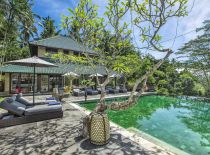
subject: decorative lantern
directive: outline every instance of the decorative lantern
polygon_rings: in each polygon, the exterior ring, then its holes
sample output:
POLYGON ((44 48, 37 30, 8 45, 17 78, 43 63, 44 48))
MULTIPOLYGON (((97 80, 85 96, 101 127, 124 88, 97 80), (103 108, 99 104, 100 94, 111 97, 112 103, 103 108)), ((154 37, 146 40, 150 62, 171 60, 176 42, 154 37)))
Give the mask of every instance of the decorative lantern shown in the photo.
POLYGON ((108 117, 106 113, 93 113, 90 118, 89 131, 90 142, 93 144, 98 145, 103 145, 108 143, 110 136, 110 126, 108 117))

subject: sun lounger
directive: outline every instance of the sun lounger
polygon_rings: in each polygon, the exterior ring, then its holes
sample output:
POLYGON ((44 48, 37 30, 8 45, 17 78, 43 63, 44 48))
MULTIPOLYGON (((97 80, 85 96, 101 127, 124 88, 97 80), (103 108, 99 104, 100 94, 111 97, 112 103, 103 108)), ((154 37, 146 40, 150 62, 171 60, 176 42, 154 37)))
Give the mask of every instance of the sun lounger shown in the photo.
POLYGON ((56 118, 62 118, 63 116, 62 106, 60 104, 54 105, 50 105, 46 104, 31 106, 27 106, 14 100, 11 98, 6 98, 5 100, 0 103, 0 108, 1 108, 8 111, 8 113, 5 113, 1 114, 0 119, 0 128, 11 126, 28 123, 46 120, 56 118))

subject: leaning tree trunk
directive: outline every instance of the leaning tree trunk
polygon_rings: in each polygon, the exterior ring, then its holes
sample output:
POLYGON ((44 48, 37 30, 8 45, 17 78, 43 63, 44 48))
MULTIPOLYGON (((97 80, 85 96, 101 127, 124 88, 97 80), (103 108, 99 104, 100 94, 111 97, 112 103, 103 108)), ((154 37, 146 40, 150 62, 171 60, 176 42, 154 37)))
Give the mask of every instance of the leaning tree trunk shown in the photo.
POLYGON ((103 112, 107 109, 107 105, 105 103, 106 90, 105 89, 106 85, 110 82, 110 78, 108 75, 107 77, 104 82, 104 83, 100 85, 101 91, 100 99, 99 102, 94 110, 94 112, 97 112, 95 113, 99 112, 103 112))
POLYGON ((168 48, 166 56, 162 59, 156 64, 155 64, 153 68, 144 74, 143 76, 136 80, 136 82, 133 88, 128 100, 120 102, 114 102, 108 105, 105 104, 105 87, 110 81, 109 75, 106 79, 104 83, 100 85, 101 89, 101 94, 99 102, 94 110, 89 114, 91 115, 86 116, 83 121, 83 129, 84 129, 83 133, 87 133, 84 136, 88 137, 89 130, 90 124, 90 120, 91 116, 95 113, 102 113, 106 110, 108 109, 113 110, 123 110, 135 105, 136 102, 137 104, 137 99, 141 96, 144 91, 149 76, 153 74, 163 63, 170 55, 173 52, 169 49, 168 48), (142 83, 142 86, 139 92, 138 91, 136 95, 136 90, 140 83, 142 83))
POLYGON ((126 101, 118 102, 114 102, 105 108, 107 109, 116 110, 120 110, 127 109, 132 106, 136 104, 134 103, 137 103, 137 100, 142 94, 143 93, 146 86, 147 81, 148 77, 154 73, 164 62, 170 55, 173 52, 169 49, 167 49, 167 53, 164 58, 160 60, 157 64, 154 65, 152 69, 145 73, 143 76, 136 80, 136 81, 133 88, 128 100, 126 101), (138 91, 136 95, 136 92, 137 88, 142 82, 142 87, 139 92, 138 91))
POLYGON ((85 137, 89 137, 90 129, 90 124, 91 116, 96 113, 102 113, 107 109, 107 105, 105 103, 105 98, 106 94, 105 87, 110 81, 110 79, 109 75, 108 75, 105 81, 103 82, 105 83, 99 84, 99 81, 97 77, 97 82, 100 86, 101 90, 101 93, 99 101, 96 107, 93 111, 94 112, 92 112, 83 119, 83 136, 85 137))

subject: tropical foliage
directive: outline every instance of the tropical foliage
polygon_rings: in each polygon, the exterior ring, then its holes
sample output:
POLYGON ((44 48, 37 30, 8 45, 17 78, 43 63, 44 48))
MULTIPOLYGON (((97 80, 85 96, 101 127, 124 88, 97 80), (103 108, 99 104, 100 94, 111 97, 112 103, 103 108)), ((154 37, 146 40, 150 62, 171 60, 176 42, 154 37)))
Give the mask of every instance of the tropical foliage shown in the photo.
POLYGON ((33 13, 31 9, 32 6, 31 1, 25 0, 2 0, 0 6, 0 65, 1 67, 4 63, 4 62, 9 60, 16 59, 27 56, 29 55, 29 51, 28 46, 26 46, 30 38, 36 35, 37 30, 35 26, 34 27, 35 18, 34 20, 35 15, 33 13))
MULTIPOLYGON (((173 17, 178 17, 187 15, 186 6, 187 1, 167 1, 163 2, 155 1, 131 1, 109 0, 104 14, 104 18, 98 16, 97 6, 93 4, 91 0, 85 0, 79 2, 78 6, 73 10, 69 8, 70 16, 63 16, 62 23, 63 29, 72 37, 79 42, 85 47, 94 50, 99 56, 95 59, 90 58, 86 53, 87 61, 93 66, 99 64, 105 67, 108 76, 103 83, 100 84, 102 92, 99 106, 105 102, 104 98, 105 96, 105 87, 111 80, 110 75, 113 70, 117 72, 133 79, 133 86, 131 95, 127 103, 130 105, 134 104, 137 97, 141 95, 148 80, 148 78, 152 79, 152 75, 172 53, 172 49, 164 49, 160 44, 161 37, 159 33, 160 28, 163 27, 167 20, 173 17), (149 47, 155 51, 166 52, 165 57, 161 60, 152 64, 143 70, 143 59, 135 49, 133 53, 128 52, 133 46, 131 40, 132 40, 131 35, 132 32, 129 28, 129 22, 125 22, 124 17, 130 12, 134 11, 136 15, 131 21, 139 30, 142 43, 147 43, 149 47), (137 95, 134 95, 139 86, 142 88, 137 95), (152 26, 148 28, 145 25, 147 24, 152 26), (173 7, 177 5, 180 7, 173 7)), ((83 51, 87 53, 87 49, 83 51)))
MULTIPOLYGON (((187 0, 149 1, 145 0, 140 2, 136 0, 132 1, 128 0, 124 1, 120 0, 109 0, 103 17, 98 15, 98 7, 93 4, 91 0, 84 0, 79 2, 77 7, 73 9, 68 9, 70 15, 63 15, 61 23, 61 27, 64 34, 69 36, 79 42, 84 50, 82 56, 67 55, 60 53, 52 55, 47 55, 60 63, 76 63, 88 65, 95 69, 98 64, 104 67, 108 75, 103 83, 98 83, 104 91, 105 86, 111 82, 112 78, 108 77, 114 72, 123 75, 125 84, 132 90, 132 94, 129 100, 134 103, 134 99, 140 95, 147 88, 152 88, 160 94, 167 95, 205 95, 209 94, 209 47, 209 34, 210 26, 209 21, 205 21, 203 27, 197 29, 198 32, 203 32, 203 34, 185 44, 177 54, 187 57, 187 60, 182 63, 178 63, 174 60, 170 61, 167 59, 173 51, 162 46, 161 41, 162 37, 159 33, 160 30, 170 18, 183 16, 187 16, 186 6, 187 0), (165 57, 159 61, 149 55, 145 56, 141 55, 140 49, 146 49, 166 53, 165 57), (133 43, 132 32, 129 26, 134 26, 140 33, 138 40, 141 41, 140 48, 136 48, 133 43), (97 53, 98 57, 90 57, 87 53, 90 49, 97 53), (202 75, 193 76, 196 72, 192 73, 192 70, 202 70, 202 75), (129 13, 137 15, 126 21, 124 19, 129 13), (182 73, 176 70, 181 67, 183 69, 182 73), (133 94, 136 90, 140 92, 136 95, 133 94)), ((38 36, 37 29, 35 25, 36 19, 41 19, 39 24, 43 29, 40 34, 40 38, 47 38, 58 34, 61 32, 60 28, 56 27, 53 19, 49 17, 42 18, 32 12, 32 1, 22 0, 3 0, 0 6, 0 20, 1 66, 6 61, 29 56, 28 41, 32 38, 38 36)), ((103 92, 101 98, 101 103, 105 100, 103 92)))
POLYGON ((40 35, 42 39, 43 37, 43 39, 47 38, 57 35, 60 33, 60 30, 56 30, 57 27, 55 25, 55 21, 48 16, 49 17, 43 18, 42 19, 41 26, 43 29, 40 35))
POLYGON ((192 40, 191 40, 182 47, 177 53, 180 57, 184 57, 185 59, 184 63, 183 61, 183 66, 189 69, 198 79, 203 85, 209 96, 210 94, 210 51, 209 53, 210 48, 209 44, 210 38, 210 20, 207 20, 203 22, 203 27, 197 29, 197 32, 202 32, 202 34, 197 36, 198 37, 192 40))

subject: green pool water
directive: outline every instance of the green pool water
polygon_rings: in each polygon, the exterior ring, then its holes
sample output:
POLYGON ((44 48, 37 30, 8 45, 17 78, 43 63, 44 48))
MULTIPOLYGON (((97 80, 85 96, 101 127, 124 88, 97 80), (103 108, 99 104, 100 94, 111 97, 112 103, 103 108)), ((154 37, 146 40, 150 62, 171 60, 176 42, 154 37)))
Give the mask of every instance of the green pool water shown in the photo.
MULTIPOLYGON (((126 110, 118 111, 107 111, 110 119, 114 122, 125 128, 133 127, 138 129, 157 138, 170 144, 193 155, 210 155, 210 102, 208 101, 189 100, 177 98, 168 97, 160 96, 144 96, 139 99, 138 104, 126 110)), ((80 103, 80 105, 90 110, 94 108, 96 104, 96 100, 95 102, 80 103)), ((114 100, 125 100, 125 98, 119 98, 115 99, 107 100, 107 103, 110 103, 114 100)))

